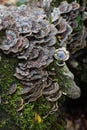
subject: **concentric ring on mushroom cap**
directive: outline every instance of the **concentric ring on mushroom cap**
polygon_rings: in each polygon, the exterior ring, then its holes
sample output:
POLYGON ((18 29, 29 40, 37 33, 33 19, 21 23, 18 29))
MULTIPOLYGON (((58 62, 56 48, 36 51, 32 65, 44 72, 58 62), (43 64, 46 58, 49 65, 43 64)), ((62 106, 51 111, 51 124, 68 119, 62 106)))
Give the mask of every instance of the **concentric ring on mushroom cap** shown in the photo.
POLYGON ((17 88, 17 84, 16 83, 12 83, 10 87, 7 92, 7 95, 10 95, 16 92, 17 88))
POLYGON ((61 33, 58 35, 57 36, 58 39, 61 43, 61 45, 65 43, 64 42, 68 39, 68 36, 72 33, 72 29, 70 25, 66 23, 66 30, 62 33, 61 33))
POLYGON ((23 34, 28 33, 31 31, 32 25, 31 20, 30 22, 28 18, 27 20, 25 19, 19 22, 21 23, 18 23, 17 21, 16 26, 16 27, 19 33, 23 34))
POLYGON ((66 20, 64 18, 63 20, 61 16, 56 26, 57 30, 58 30, 58 34, 65 32, 67 27, 66 20))
POLYGON ((58 83, 53 83, 51 86, 44 88, 43 93, 42 91, 43 95, 50 95, 54 93, 59 90, 59 86, 58 83))
POLYGON ((71 5, 72 6, 72 10, 76 10, 80 8, 80 5, 78 3, 74 2, 72 2, 71 5))
POLYGON ((62 96, 62 91, 57 91, 57 92, 51 95, 46 97, 47 101, 55 102, 56 101, 62 96))
POLYGON ((63 48, 60 48, 56 50, 54 55, 55 59, 65 61, 69 59, 69 52, 65 49, 67 48, 61 47, 63 48))
POLYGON ((72 9, 72 5, 67 3, 67 1, 61 2, 61 5, 58 6, 60 7, 58 7, 60 11, 60 14, 67 13, 71 11, 72 9))
POLYGON ((60 11, 58 7, 57 9, 56 6, 53 10, 52 14, 51 12, 51 16, 52 22, 58 21, 56 20, 59 19, 60 15, 60 11))
POLYGON ((12 47, 16 45, 14 44, 16 44, 18 39, 18 35, 15 31, 11 30, 6 30, 6 36, 4 40, 3 39, 1 46, 0 44, 0 49, 5 50, 3 51, 7 51, 12 47))

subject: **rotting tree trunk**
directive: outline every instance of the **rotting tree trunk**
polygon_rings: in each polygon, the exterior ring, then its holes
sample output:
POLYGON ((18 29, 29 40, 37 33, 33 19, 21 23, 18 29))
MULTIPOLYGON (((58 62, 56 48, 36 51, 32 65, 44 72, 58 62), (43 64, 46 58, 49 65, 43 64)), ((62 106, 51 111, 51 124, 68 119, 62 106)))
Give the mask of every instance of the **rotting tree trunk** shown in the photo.
MULTIPOLYGON (((49 115, 50 116, 46 119, 44 119, 44 116, 49 114, 48 113, 51 108, 53 113, 54 110, 55 112, 55 105, 53 108, 53 104, 52 104, 44 99, 44 95, 40 100, 39 98, 36 102, 27 104, 25 102, 23 112, 19 112, 19 114, 16 110, 22 105, 17 106, 17 103, 21 101, 21 98, 19 94, 17 93, 19 92, 21 88, 21 84, 19 80, 17 80, 14 76, 15 71, 15 67, 18 63, 18 60, 14 58, 13 57, 12 55, 6 56, 8 55, 4 55, 2 51, 0 51, 1 56, 0 67, 0 81, 1 79, 0 88, 1 99, 0 104, 0 112, 4 114, 1 115, 0 122, 1 122, 0 127, 2 130, 6 129, 13 130, 17 129, 18 130, 26 130, 30 128, 31 130, 35 129, 39 130, 37 129, 43 130, 47 128, 49 130, 51 130, 52 125, 56 126, 53 128, 57 128, 56 120, 57 120, 58 113, 56 113, 53 115, 49 115), (15 83, 17 84, 18 92, 13 93, 13 96, 7 96, 6 94, 9 89, 10 86, 14 84, 15 83), (35 112, 37 113, 37 117, 34 118, 35 112), (43 119, 42 124, 39 124, 41 119, 42 121, 43 119), (2 103, 3 101, 3 105, 2 103)), ((58 74, 57 76, 59 77, 55 77, 54 82, 58 80, 60 83, 61 88, 63 86, 64 91, 63 94, 75 97, 76 96, 80 97, 79 96, 79 89, 75 91, 74 89, 77 88, 75 83, 73 81, 73 75, 66 69, 64 67, 60 69, 59 65, 56 69, 58 74), (71 90, 70 88, 71 86, 72 88, 71 90), (73 92, 77 92, 77 94, 75 93, 73 92), (69 88, 67 88, 68 85, 69 88), (75 84, 75 88, 74 86, 75 84), (75 94, 77 95, 74 95, 75 94)), ((81 69, 77 69, 76 67, 77 71, 77 72, 82 71, 81 69)), ((85 78, 86 70, 84 73, 84 80, 85 78)), ((75 59, 76 61, 76 63, 79 56, 75 59)), ((62 106, 62 101, 63 103, 62 99, 60 103, 62 106)), ((74 54, 71 58, 72 61, 72 57, 74 57, 74 54)), ((47 69, 51 67, 50 65, 47 69)), ((75 53, 79 53, 78 51, 75 53)), ((62 124, 63 125, 62 123, 61 128, 62 128, 62 124)), ((51 66, 54 67, 56 66, 51 66)), ((86 67, 85 69, 87 70, 86 67)), ((71 61, 70 62, 71 65, 71 61)), ((52 69, 54 69, 53 67, 52 69)), ((62 122, 62 118, 61 121, 62 122)), ((79 65, 79 62, 78 63, 79 65)), ((77 82, 78 84, 78 81, 77 82)))

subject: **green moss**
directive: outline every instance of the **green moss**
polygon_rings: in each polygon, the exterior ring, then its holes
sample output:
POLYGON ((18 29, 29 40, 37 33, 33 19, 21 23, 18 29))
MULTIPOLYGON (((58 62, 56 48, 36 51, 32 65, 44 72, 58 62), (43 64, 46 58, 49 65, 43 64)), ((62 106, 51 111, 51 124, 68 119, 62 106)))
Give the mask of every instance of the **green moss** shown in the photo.
MULTIPOLYGON (((12 128, 11 130, 12 130, 14 129, 10 126, 13 124, 13 127, 16 127, 16 130, 20 130, 17 128, 20 128, 22 130, 28 130, 26 129, 33 130, 42 130, 46 129, 51 130, 51 128, 52 126, 57 127, 56 123, 57 119, 57 115, 56 113, 52 115, 50 115, 46 118, 43 118, 44 114, 48 114, 46 113, 49 112, 50 106, 49 108, 49 104, 48 104, 42 105, 44 104, 43 99, 41 100, 40 98, 40 100, 33 103, 32 103, 25 105, 24 104, 24 108, 22 112, 21 113, 17 113, 15 107, 15 106, 14 104, 13 106, 14 100, 12 104, 12 101, 8 102, 10 103, 4 106, 2 104, 2 109, 4 110, 7 116, 7 118, 1 120, 1 122, 0 129, 4 128, 7 129, 7 125, 9 129, 12 128), (34 114, 35 110, 41 117, 42 121, 41 123, 37 123, 35 120, 34 114), (46 105, 46 107, 44 106, 46 105)), ((1 113, 1 109, 0 111, 1 113)))
POLYGON ((77 17, 75 18, 78 23, 78 27, 73 30, 75 32, 77 32, 82 31, 83 27, 83 23, 81 14, 79 13, 77 17))
POLYGON ((58 72, 58 77, 59 81, 58 79, 60 85, 62 88, 63 89, 67 91, 68 88, 72 86, 72 83, 69 77, 68 76, 64 76, 63 73, 63 69, 62 67, 59 71, 59 69, 57 70, 58 72))
POLYGON ((20 90, 21 85, 17 79, 13 76, 15 72, 15 66, 17 63, 16 59, 14 58, 8 57, 4 57, 6 56, 2 55, 2 60, 0 62, 0 77, 1 75, 0 82, 1 96, 1 100, 4 102, 0 104, 0 113, 2 113, 2 115, 0 117, 0 129, 3 130, 28 130, 26 129, 33 130, 42 130, 46 129, 51 130, 52 126, 55 126, 56 129, 57 125, 56 123, 55 123, 57 119, 57 115, 56 113, 51 115, 48 116, 50 117, 44 118, 44 116, 48 114, 49 110, 51 110, 51 109, 53 105, 52 103, 48 103, 44 97, 43 97, 32 103, 26 104, 24 102, 24 107, 22 111, 21 112, 17 112, 17 106, 16 102, 19 101, 20 97, 18 94, 18 90, 20 90), (17 84, 17 92, 12 95, 8 96, 7 97, 6 93, 12 82, 18 83, 17 84), (35 120, 34 113, 35 112, 36 112, 41 116, 42 122, 38 124, 35 120))
POLYGON ((19 6, 23 4, 27 4, 25 3, 29 1, 27 0, 17 0, 16 3, 17 6, 19 6))
POLYGON ((0 130, 29 130, 45 130, 43 129, 51 130, 53 127, 53 125, 55 129, 56 128, 58 127, 56 121, 57 123, 57 118, 58 114, 57 113, 50 115, 46 118, 43 118, 46 116, 53 106, 53 103, 47 102, 47 101, 44 96, 40 98, 36 101, 28 104, 24 103, 23 110, 21 112, 17 112, 17 101, 19 101, 21 97, 18 94, 19 90, 21 89, 21 85, 19 80, 16 79, 14 75, 15 71, 15 66, 17 66, 18 62, 18 60, 11 55, 7 56, 8 55, 4 55, 1 51, 0 57, 1 55, 0 68, 0 91, 1 101, 2 101, 0 105, 0 114, 1 112, 0 119, 0 130), (14 94, 7 96, 7 91, 13 82, 17 84, 17 90, 14 94), (34 116, 34 112, 38 113, 40 116, 42 121, 40 122, 42 123, 37 123, 34 116))

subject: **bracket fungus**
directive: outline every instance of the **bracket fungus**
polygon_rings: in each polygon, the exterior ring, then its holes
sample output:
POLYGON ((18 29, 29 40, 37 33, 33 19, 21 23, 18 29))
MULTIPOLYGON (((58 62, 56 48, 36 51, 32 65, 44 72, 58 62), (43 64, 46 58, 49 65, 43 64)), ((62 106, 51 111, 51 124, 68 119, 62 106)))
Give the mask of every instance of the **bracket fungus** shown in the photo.
POLYGON ((72 26, 71 26, 74 21, 74 19, 78 16, 79 12, 80 5, 78 3, 74 2, 73 2, 69 4, 65 1, 64 2, 60 2, 62 3, 57 7, 54 8, 52 13, 51 14, 52 23, 54 24, 58 31, 57 36, 57 37, 60 43, 61 41, 62 45, 68 38, 68 36, 72 33, 73 29, 72 26))
POLYGON ((12 83, 10 87, 7 92, 7 95, 10 95, 16 92, 17 88, 17 84, 16 83, 12 83))
POLYGON ((56 64, 59 66, 63 66, 65 64, 65 60, 66 62, 69 58, 69 53, 66 49, 65 47, 61 47, 63 48, 59 48, 55 51, 54 56, 57 61, 56 64))
POLYGON ((86 42, 87 32, 86 34, 86 29, 83 25, 82 31, 73 33, 70 35, 67 43, 68 47, 68 51, 69 50, 71 54, 73 54, 81 49, 84 49, 82 48, 86 47, 87 43, 86 42))
MULTIPOLYGON (((67 20, 63 16, 63 14, 66 14, 79 9, 79 5, 74 3, 68 4, 67 2, 63 2, 58 8, 54 8, 52 14, 51 12, 52 23, 49 22, 47 18, 46 14, 42 8, 36 8, 28 7, 25 5, 23 5, 19 7, 12 7, 14 6, 0 8, 0 32, 3 32, 5 35, 2 37, 0 37, 0 50, 1 50, 6 54, 11 54, 18 59, 18 64, 16 67, 15 77, 20 80, 21 84, 22 84, 21 89, 19 93, 20 97, 22 94, 23 100, 27 103, 37 100, 40 96, 44 95, 48 101, 54 102, 54 103, 58 101, 62 94, 62 92, 60 89, 60 84, 54 80, 52 79, 57 76, 57 72, 54 73, 54 77, 50 72, 49 67, 56 59, 56 62, 59 68, 58 68, 60 71, 60 66, 64 65, 65 61, 69 59, 69 52, 67 51, 66 44, 64 48, 63 46, 68 38, 68 37, 72 32, 72 28, 69 24, 67 20), (57 46, 56 41, 57 43, 57 38, 59 42, 59 46, 57 46), (61 60, 62 64, 59 63, 61 60)), ((22 110, 23 106, 23 102, 21 99, 20 103, 21 102, 18 107, 18 111, 22 110)), ((8 91, 8 95, 13 94, 15 92, 13 87, 13 91, 11 87, 11 90, 8 91)), ((54 111, 56 110, 57 106, 54 111)))
POLYGON ((61 59, 59 60, 65 61, 69 59, 69 53, 66 49, 66 48, 63 47, 58 49, 55 51, 54 57, 57 59, 61 59))

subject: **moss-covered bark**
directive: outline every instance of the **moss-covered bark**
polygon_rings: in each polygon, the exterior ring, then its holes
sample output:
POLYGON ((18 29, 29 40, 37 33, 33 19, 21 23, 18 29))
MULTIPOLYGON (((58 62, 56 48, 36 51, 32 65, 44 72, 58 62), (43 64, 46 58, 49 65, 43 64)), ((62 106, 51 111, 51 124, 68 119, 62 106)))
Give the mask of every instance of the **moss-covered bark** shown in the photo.
MULTIPOLYGON (((21 98, 19 94, 17 93, 20 91, 21 87, 20 81, 15 78, 14 75, 15 71, 15 67, 18 62, 18 60, 11 55, 4 55, 3 52, 0 52, 0 130, 29 130, 45 130, 45 129, 49 130, 53 129, 60 130, 64 130, 64 123, 61 117, 60 119, 58 113, 59 115, 58 111, 54 114, 47 116, 50 110, 52 109, 53 105, 52 103, 46 101, 46 100, 43 95, 43 97, 32 103, 27 104, 24 102, 23 106, 23 110, 19 112, 17 112, 17 103, 21 98), (10 95, 7 95, 7 91, 10 87, 12 83, 16 83, 17 85, 17 90, 14 94, 10 95), (58 122, 58 118, 59 118, 60 121, 60 125, 58 122), (37 113, 37 117, 35 117, 35 113, 37 113)), ((51 69, 51 67, 55 67, 57 72, 57 76, 55 77, 54 81, 58 82, 61 88, 62 91, 63 89, 63 94, 67 94, 69 96, 74 97, 79 95, 79 90, 77 91, 76 89, 77 87, 73 80, 73 79, 68 69, 68 72, 66 68, 67 67, 60 67, 56 66, 55 62, 47 69, 51 69), (76 92, 78 93, 73 93, 76 92)), ((86 79, 87 75, 86 73, 87 71, 84 71, 82 66, 81 65, 80 74, 83 74, 79 77, 82 78, 79 80, 86 82, 87 84, 86 79)), ((65 97, 60 100, 59 107, 59 109, 62 104, 65 99, 65 97)), ((53 6, 55 6, 61 1, 55 1, 53 4, 53 6)))
POLYGON ((15 67, 18 61, 10 55, 6 56, 1 52, 0 54, 1 58, 0 63, 0 96, 1 100, 0 105, 0 130, 28 130, 26 129, 33 130, 45 130, 43 129, 51 130, 51 128, 58 128, 62 127, 63 130, 63 126, 58 125, 57 123, 57 119, 58 115, 57 113, 47 116, 47 118, 44 118, 48 113, 53 106, 53 104, 49 102, 48 103, 44 97, 43 97, 35 102, 27 104, 24 104, 23 109, 21 112, 17 112, 17 101, 19 101, 21 97, 18 94, 19 89, 20 91, 21 86, 20 82, 14 77, 15 69, 15 67), (17 90, 14 94, 10 95, 7 95, 7 91, 10 87, 13 82, 17 84, 17 90), (35 111, 41 119, 40 123, 38 120, 38 117, 35 118, 35 111))

